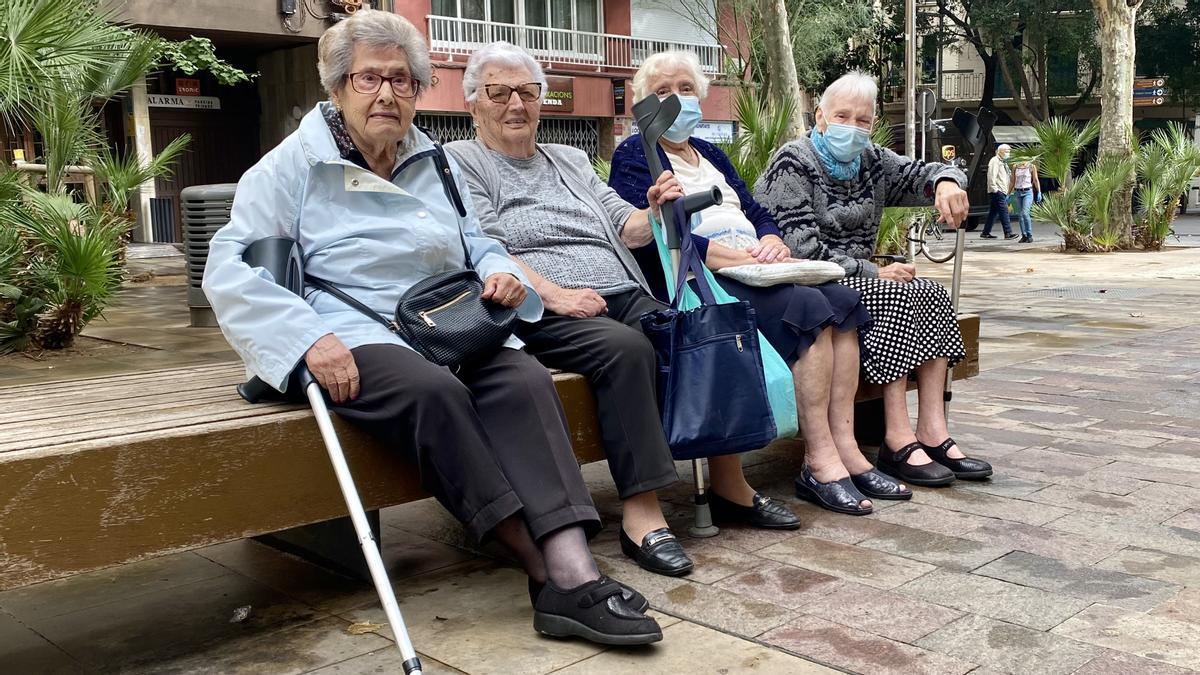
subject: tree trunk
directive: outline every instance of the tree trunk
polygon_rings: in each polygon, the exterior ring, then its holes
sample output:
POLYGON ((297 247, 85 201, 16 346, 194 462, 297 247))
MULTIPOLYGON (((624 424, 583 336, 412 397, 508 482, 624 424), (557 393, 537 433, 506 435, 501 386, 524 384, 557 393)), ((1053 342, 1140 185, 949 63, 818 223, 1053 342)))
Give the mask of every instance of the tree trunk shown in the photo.
POLYGON ((994 98, 995 96, 995 84, 998 65, 998 57, 994 52, 990 53, 986 53, 982 50, 978 50, 984 63, 984 78, 980 106, 994 110, 995 106, 994 98))
POLYGON ((811 111, 808 105, 808 98, 799 86, 789 26, 788 12, 784 0, 762 0, 761 5, 762 28, 766 39, 766 62, 771 74, 772 93, 777 99, 793 102, 795 113, 789 123, 786 141, 794 140, 805 134, 804 114, 811 111))
MULTIPOLYGON (((1099 151, 1101 157, 1109 156, 1127 159, 1132 157, 1134 149, 1133 134, 1133 85, 1136 49, 1135 38, 1136 11, 1141 0, 1092 0, 1098 19, 1102 66, 1102 78, 1100 88, 1101 112, 1099 151)), ((1106 225, 1121 233, 1120 247, 1127 248, 1133 245, 1132 197, 1134 183, 1132 174, 1125 186, 1113 194, 1110 216, 1114 221, 1106 225)))

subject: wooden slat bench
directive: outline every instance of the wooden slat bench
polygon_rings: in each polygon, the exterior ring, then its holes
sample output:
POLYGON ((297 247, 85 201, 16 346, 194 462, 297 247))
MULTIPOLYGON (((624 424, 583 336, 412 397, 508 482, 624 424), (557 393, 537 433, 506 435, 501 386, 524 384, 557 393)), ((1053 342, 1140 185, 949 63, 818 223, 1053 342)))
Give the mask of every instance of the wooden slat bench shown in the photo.
MULTIPOLYGON (((127 375, 0 388, 0 590, 108 566, 342 517, 346 510, 317 429, 306 406, 279 403, 247 404, 237 397, 233 387, 244 378, 240 363, 217 366, 193 367, 127 375)), ((412 467, 349 425, 335 421, 365 506, 370 510, 424 498, 412 467)), ((567 414, 573 446, 581 464, 602 459, 591 391, 581 376, 558 372, 554 381, 567 414)), ((978 374, 978 316, 959 317, 970 355, 955 371, 956 380, 978 374)), ((879 390, 863 386, 859 399, 878 398, 879 390)))

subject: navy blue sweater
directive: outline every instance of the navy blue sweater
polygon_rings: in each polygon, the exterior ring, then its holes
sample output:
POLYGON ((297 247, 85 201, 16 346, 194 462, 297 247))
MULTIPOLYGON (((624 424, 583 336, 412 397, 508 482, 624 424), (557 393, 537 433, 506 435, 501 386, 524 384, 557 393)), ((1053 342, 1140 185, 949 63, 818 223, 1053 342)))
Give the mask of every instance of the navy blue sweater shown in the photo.
MULTIPOLYGON (((638 208, 648 208, 646 193, 653 183, 647 161, 642 149, 640 134, 635 134, 622 142, 613 155, 608 184, 624 199, 638 208)), ((756 201, 722 150, 713 144, 693 136, 689 142, 699 155, 709 161, 724 176, 726 181, 738 196, 744 214, 754 227, 759 238, 771 234, 780 236, 780 231, 772 214, 756 201)), ((632 251, 654 294, 661 300, 666 300, 665 280, 656 247, 652 244, 632 251)), ((702 259, 707 258, 708 238, 693 234, 693 240, 702 259)), ((665 170, 673 169, 661 144, 657 149, 659 158, 665 170)))

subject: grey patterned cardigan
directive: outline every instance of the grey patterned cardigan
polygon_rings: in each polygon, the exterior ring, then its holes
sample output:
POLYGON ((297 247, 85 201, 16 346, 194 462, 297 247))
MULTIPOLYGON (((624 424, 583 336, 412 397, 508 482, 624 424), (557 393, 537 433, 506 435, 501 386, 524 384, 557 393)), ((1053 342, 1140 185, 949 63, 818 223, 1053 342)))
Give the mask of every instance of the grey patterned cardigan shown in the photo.
POLYGON ((774 214, 784 240, 797 258, 833 261, 842 266, 848 276, 878 277, 878 267, 868 259, 874 252, 877 234, 884 207, 898 206, 926 206, 933 204, 935 184, 943 180, 952 180, 965 190, 967 177, 959 170, 946 164, 921 162, 901 156, 885 148, 875 146, 863 152, 860 172, 854 180, 840 181, 831 177, 822 164, 809 137, 805 136, 778 149, 755 187, 754 198, 774 214))

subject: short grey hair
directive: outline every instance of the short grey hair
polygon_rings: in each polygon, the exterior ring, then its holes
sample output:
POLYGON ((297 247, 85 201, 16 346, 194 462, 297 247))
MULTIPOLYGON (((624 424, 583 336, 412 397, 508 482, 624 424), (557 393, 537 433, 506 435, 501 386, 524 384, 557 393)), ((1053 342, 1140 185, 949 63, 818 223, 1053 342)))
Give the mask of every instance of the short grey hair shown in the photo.
POLYGON ((541 65, 525 50, 506 41, 497 41, 488 44, 475 51, 468 60, 463 76, 463 91, 466 102, 471 103, 476 101, 483 72, 489 65, 497 65, 510 68, 524 68, 529 72, 534 81, 541 85, 543 92, 547 89, 547 80, 541 65))
POLYGON ((704 74, 698 57, 694 52, 682 50, 670 50, 654 54, 646 59, 633 77, 632 84, 635 101, 639 101, 649 95, 650 82, 661 70, 672 67, 680 67, 690 70, 695 84, 698 98, 703 99, 707 96, 709 85, 709 80, 704 74))
POLYGON ((1011 151, 1011 146, 1007 144, 1001 143, 996 149, 996 153, 998 154, 1003 151, 1011 151))
POLYGON ((421 33, 406 19, 394 13, 379 10, 361 9, 348 18, 337 23, 322 34, 318 44, 318 70, 321 83, 326 92, 331 95, 340 92, 353 63, 355 46, 361 44, 374 48, 400 48, 405 52, 411 77, 419 81, 419 91, 424 91, 432 85, 432 67, 427 43, 421 33))
POLYGON ((852 101, 869 102, 875 107, 878 94, 878 87, 874 78, 860 70, 852 70, 839 78, 827 87, 821 95, 819 106, 823 106, 837 97, 849 97, 852 101))

